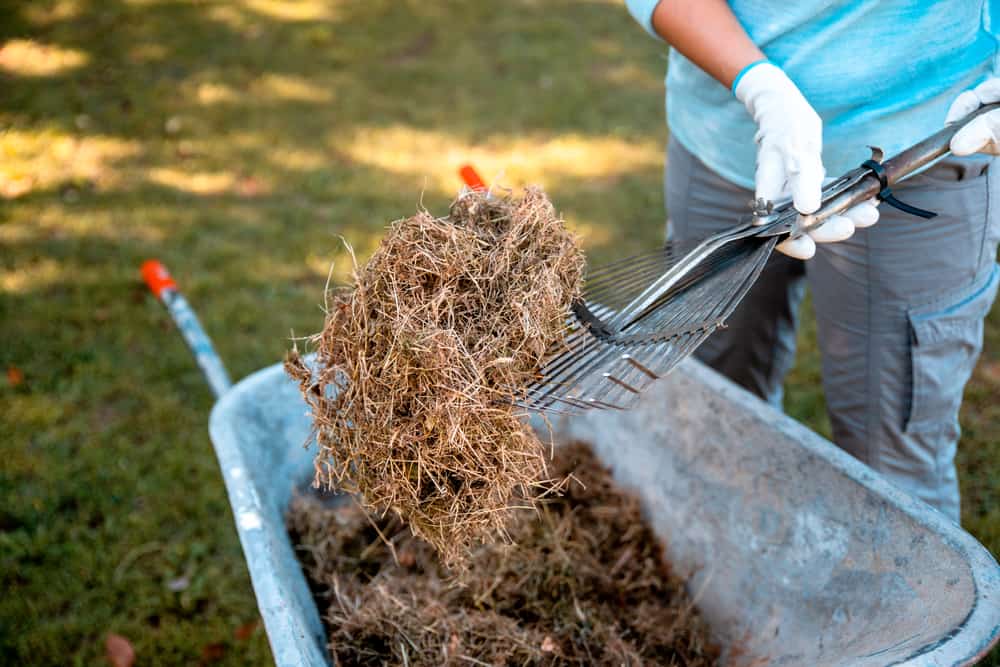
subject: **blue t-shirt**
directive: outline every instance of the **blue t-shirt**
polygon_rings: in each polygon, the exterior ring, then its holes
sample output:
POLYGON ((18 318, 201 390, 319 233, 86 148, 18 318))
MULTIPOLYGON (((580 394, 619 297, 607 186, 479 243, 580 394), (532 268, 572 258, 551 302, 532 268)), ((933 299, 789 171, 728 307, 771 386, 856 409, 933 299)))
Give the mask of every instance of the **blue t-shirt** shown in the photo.
MULTIPOLYGON (((1000 28, 1000 0, 800 0, 794 3, 775 0, 730 0, 731 9, 756 45, 793 80, 824 121, 824 163, 828 176, 837 176, 869 158, 868 145, 880 146, 889 156, 941 128, 950 103, 962 91, 995 74, 999 45, 993 29, 1000 28)), ((716 173, 741 186, 752 188, 756 161, 755 124, 743 105, 723 86, 671 48, 667 81, 667 118, 672 135, 716 173)), ((654 37, 650 17, 659 0, 626 0, 629 11, 654 37)))

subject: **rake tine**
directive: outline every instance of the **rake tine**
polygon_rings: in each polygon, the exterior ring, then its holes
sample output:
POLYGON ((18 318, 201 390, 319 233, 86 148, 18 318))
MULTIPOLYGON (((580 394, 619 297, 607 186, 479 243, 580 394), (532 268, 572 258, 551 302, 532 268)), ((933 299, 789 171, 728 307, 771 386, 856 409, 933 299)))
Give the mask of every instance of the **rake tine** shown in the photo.
POLYGON ((530 393, 536 396, 535 400, 542 402, 546 401, 562 387, 571 387, 575 385, 578 378, 584 375, 587 370, 599 365, 608 354, 606 346, 595 344, 577 357, 567 360, 554 375, 549 375, 529 389, 530 393))
MULTIPOLYGON (((592 359, 589 364, 577 369, 575 380, 581 376, 586 377, 587 392, 592 398, 602 401, 613 396, 617 385, 633 393, 638 393, 637 388, 626 382, 624 378, 615 376, 611 373, 620 357, 620 350, 609 346, 598 356, 592 359)), ((628 403, 629 397, 623 396, 628 403)))
MULTIPOLYGON (((651 278, 659 277, 666 269, 666 267, 653 265, 645 268, 633 278, 616 282, 613 278, 606 283, 600 283, 594 288, 588 283, 586 290, 588 300, 597 301, 605 301, 608 293, 616 293, 619 300, 630 300, 634 293, 641 292, 649 283, 651 278)), ((667 294, 662 297, 660 302, 667 300, 672 296, 684 291, 692 284, 700 280, 700 276, 692 275, 681 281, 667 294)), ((704 261, 706 271, 716 269, 719 265, 732 261, 733 257, 718 253, 708 258, 704 261)))
POLYGON ((543 408, 539 406, 521 401, 515 401, 513 405, 518 408, 528 411, 544 411, 549 414, 568 416, 574 416, 579 414, 579 410, 566 410, 550 407, 543 408))
POLYGON ((594 276, 601 275, 633 264, 639 261, 643 261, 662 256, 670 252, 668 247, 665 245, 657 249, 628 256, 594 268, 589 271, 588 276, 594 276))
POLYGON ((671 258, 663 252, 635 258, 627 264, 617 267, 613 270, 605 270, 588 273, 585 281, 588 286, 604 286, 615 282, 623 277, 631 277, 635 271, 655 267, 661 268, 669 266, 671 258))
POLYGON ((607 276, 626 272, 637 266, 652 263, 663 263, 672 254, 667 251, 662 249, 657 251, 632 256, 619 261, 611 265, 604 266, 590 270, 586 276, 588 280, 602 280, 607 276))
POLYGON ((638 394, 639 390, 626 383, 622 380, 616 377, 609 372, 605 372, 601 375, 609 381, 614 383, 622 387, 628 391, 634 394, 638 394))
POLYGON ((585 344, 577 352, 562 359, 557 359, 554 367, 542 369, 543 378, 529 389, 530 393, 535 395, 539 400, 543 400, 559 386, 571 386, 573 380, 578 376, 577 369, 587 366, 594 359, 603 353, 602 346, 596 343, 585 344))
MULTIPOLYGON (((720 293, 725 297, 732 295, 732 289, 723 290, 716 289, 706 292, 706 276, 690 276, 682 280, 667 292, 659 296, 657 300, 645 306, 644 312, 633 317, 626 329, 630 329, 651 316, 655 321, 668 304, 683 305, 685 293, 690 289, 695 289, 695 294, 702 295, 709 304, 708 308, 700 307, 691 310, 680 307, 666 309, 676 319, 674 323, 698 321, 702 313, 709 316, 714 315, 720 304, 718 297, 720 293)), ((738 254, 720 257, 712 268, 716 277, 724 277, 726 270, 732 266, 742 269, 742 265, 735 262, 736 259, 756 262, 754 257, 759 249, 770 244, 766 242, 763 244, 743 245, 738 254)), ((724 304, 728 305, 731 299, 725 299, 724 304)), ((644 330, 650 330, 648 323, 644 330)))
MULTIPOLYGON (((663 295, 651 304, 644 316, 634 322, 618 341, 602 338, 577 316, 569 316, 567 333, 558 351, 547 359, 538 377, 519 402, 525 409, 574 414, 591 409, 626 409, 649 384, 670 371, 721 325, 752 283, 761 270, 776 239, 733 243, 707 256, 701 265, 682 277, 663 295)), ((619 261, 613 266, 600 269, 587 279, 584 306, 597 321, 607 321, 620 314, 613 303, 629 300, 665 272, 672 261, 672 249, 668 247, 656 252, 619 261)))
POLYGON ((628 257, 608 265, 590 270, 587 275, 587 281, 603 281, 613 273, 619 273, 632 267, 650 262, 661 264, 671 265, 683 257, 686 251, 696 246, 691 243, 690 248, 683 248, 677 244, 668 244, 661 249, 628 257))
MULTIPOLYGON (((632 354, 623 354, 609 346, 598 345, 599 352, 596 358, 584 359, 579 366, 567 369, 560 375, 568 376, 568 381, 550 384, 544 379, 542 384, 549 390, 538 394, 542 386, 533 387, 534 395, 529 405, 536 409, 551 410, 553 402, 561 402, 571 405, 576 409, 606 408, 610 406, 625 409, 636 399, 638 395, 654 378, 627 361, 626 356, 635 360, 632 354), (617 362, 623 362, 624 375, 620 370, 613 379, 621 382, 608 381, 604 376, 589 372, 589 367, 608 368, 617 362), (575 396, 587 396, 585 405, 578 398, 563 396, 560 392, 573 386, 575 396), (623 394, 619 399, 612 399, 617 394, 623 394), (583 381, 575 383, 582 375, 583 381)), ((683 340, 677 339, 655 345, 645 356, 661 360, 654 364, 661 374, 667 372, 708 334, 687 336, 683 340)), ((654 375, 658 374, 645 364, 641 364, 654 375)))
POLYGON ((589 300, 600 301, 605 301, 607 296, 614 293, 616 301, 622 299, 621 292, 631 292, 637 289, 641 289, 653 278, 663 273, 665 269, 662 264, 652 263, 648 265, 643 265, 631 273, 620 275, 616 274, 609 277, 606 282, 592 283, 588 281, 585 288, 585 293, 589 300))
POLYGON ((698 246, 701 241, 690 241, 684 242, 668 241, 658 249, 633 255, 605 264, 590 271, 588 276, 596 277, 615 269, 632 264, 638 261, 644 261, 650 259, 655 259, 669 261, 679 259, 698 246))
MULTIPOLYGON (((580 331, 568 340, 572 352, 555 357, 542 370, 542 377, 527 391, 531 401, 537 404, 544 404, 562 391, 575 386, 590 372, 605 366, 613 355, 620 354, 619 350, 595 340, 589 331, 580 331)), ((600 315, 605 315, 608 309, 595 306, 600 315)))
POLYGON ((651 370, 640 362, 635 359, 631 354, 624 353, 621 358, 647 375, 651 379, 658 379, 659 375, 656 374, 651 370))
POLYGON ((613 404, 591 398, 592 399, 588 399, 589 402, 594 404, 598 407, 623 411, 627 409, 626 407, 613 404))
POLYGON ((583 330, 578 337, 579 342, 573 353, 563 358, 553 358, 542 369, 552 379, 568 377, 574 366, 585 363, 585 359, 596 353, 603 353, 608 346, 595 337, 589 330, 583 330))
POLYGON ((578 409, 589 409, 589 406, 583 401, 573 396, 567 396, 563 397, 556 397, 553 399, 562 402, 572 406, 578 409))
MULTIPOLYGON (((611 398, 620 394, 619 402, 629 404, 637 398, 636 394, 627 394, 617 383, 604 381, 599 385, 600 389, 597 397, 602 400, 611 398)), ((629 387, 636 383, 640 392, 652 381, 648 376, 643 375, 632 378, 634 367, 626 364, 621 373, 623 383, 629 387)), ((668 341, 654 346, 650 353, 655 355, 662 354, 668 350, 673 343, 668 341)), ((621 361, 623 357, 619 356, 615 361, 621 361)))
POLYGON ((557 397, 553 397, 552 400, 544 404, 537 401, 532 401, 528 403, 528 409, 537 410, 543 410, 547 412, 553 412, 559 414, 573 415, 578 414, 582 410, 586 410, 589 406, 584 405, 574 401, 572 398, 557 397), (565 403, 570 406, 571 410, 566 410, 552 407, 555 402, 565 403))
MULTIPOLYGON (((591 399, 596 408, 608 402, 609 395, 623 393, 622 388, 633 393, 625 400, 626 405, 640 391, 659 374, 664 374, 670 370, 717 327, 720 322, 714 321, 712 325, 671 338, 643 353, 644 364, 636 359, 634 353, 624 352, 611 346, 600 344, 583 345, 575 354, 557 361, 554 367, 550 365, 538 386, 532 387, 531 392, 535 404, 544 406, 560 398, 560 391, 579 382, 593 369, 608 368, 618 361, 622 361, 625 369, 618 371, 605 370, 606 380, 598 385, 599 389, 591 399)), ((681 309, 664 315, 656 319, 676 323, 688 314, 681 309)), ((735 303, 735 299, 726 299, 712 307, 711 311, 726 310, 735 303)), ((600 308, 600 315, 604 316, 610 309, 600 308)), ((737 278, 743 278, 744 271, 737 271, 737 278)), ((586 332, 579 332, 577 338, 586 337, 586 332)), ((749 272, 760 271, 759 266, 749 272)))

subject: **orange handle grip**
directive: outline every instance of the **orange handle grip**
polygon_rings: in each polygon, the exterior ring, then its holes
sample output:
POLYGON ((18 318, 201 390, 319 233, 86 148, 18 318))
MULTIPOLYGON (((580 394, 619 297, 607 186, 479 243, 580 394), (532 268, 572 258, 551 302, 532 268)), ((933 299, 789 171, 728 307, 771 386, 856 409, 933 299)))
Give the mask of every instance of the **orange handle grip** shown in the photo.
POLYGON ((481 191, 487 189, 486 185, 472 165, 467 164, 460 167, 459 172, 462 179, 467 186, 474 190, 481 191))
POLYGON ((141 273, 144 280, 149 288, 157 298, 161 298, 161 293, 166 289, 177 289, 177 285, 163 264, 159 260, 151 259, 145 261, 141 267, 141 273))

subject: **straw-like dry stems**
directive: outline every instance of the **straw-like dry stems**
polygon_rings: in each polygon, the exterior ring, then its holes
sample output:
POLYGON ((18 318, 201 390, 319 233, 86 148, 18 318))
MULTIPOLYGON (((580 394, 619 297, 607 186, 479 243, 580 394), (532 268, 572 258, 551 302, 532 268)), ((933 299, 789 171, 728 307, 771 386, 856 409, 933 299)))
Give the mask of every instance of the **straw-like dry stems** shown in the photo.
POLYGON ((349 502, 331 508, 310 495, 294 499, 288 514, 289 528, 315 591, 327 626, 334 663, 340 665, 638 665, 649 664, 700 667, 714 664, 719 654, 682 584, 665 566, 659 543, 642 516, 638 499, 615 488, 609 475, 585 445, 558 448, 553 473, 574 478, 563 496, 541 502, 541 515, 532 510, 518 510, 510 526, 516 544, 477 547, 459 578, 452 578, 427 544, 411 536, 394 516, 387 517, 372 526, 358 507, 349 502))
POLYGON ((562 336, 570 303, 580 291, 585 258, 542 191, 530 188, 520 200, 469 191, 453 203, 449 217, 436 218, 425 212, 394 223, 367 264, 355 271, 353 287, 333 293, 323 331, 313 339, 318 365, 310 370, 294 351, 286 362, 313 411, 319 451, 316 461, 316 484, 357 493, 366 508, 398 513, 415 533, 435 546, 447 564, 459 565, 473 545, 504 535, 512 497, 531 498, 526 489, 547 479, 542 446, 514 409, 513 402, 535 378, 547 349, 562 336))

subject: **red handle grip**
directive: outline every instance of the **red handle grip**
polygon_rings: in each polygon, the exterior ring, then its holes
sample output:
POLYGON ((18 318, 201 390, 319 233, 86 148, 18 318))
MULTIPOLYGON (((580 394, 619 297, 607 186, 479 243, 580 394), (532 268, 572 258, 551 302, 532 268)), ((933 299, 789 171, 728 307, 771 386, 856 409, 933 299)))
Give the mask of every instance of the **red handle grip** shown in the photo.
POLYGON ((487 189, 486 185, 472 165, 467 164, 460 167, 459 173, 464 183, 473 190, 482 191, 487 189))
POLYGON ((141 273, 144 280, 148 287, 157 298, 161 298, 161 293, 166 289, 177 289, 177 285, 163 264, 159 260, 151 259, 145 261, 141 267, 141 273))

